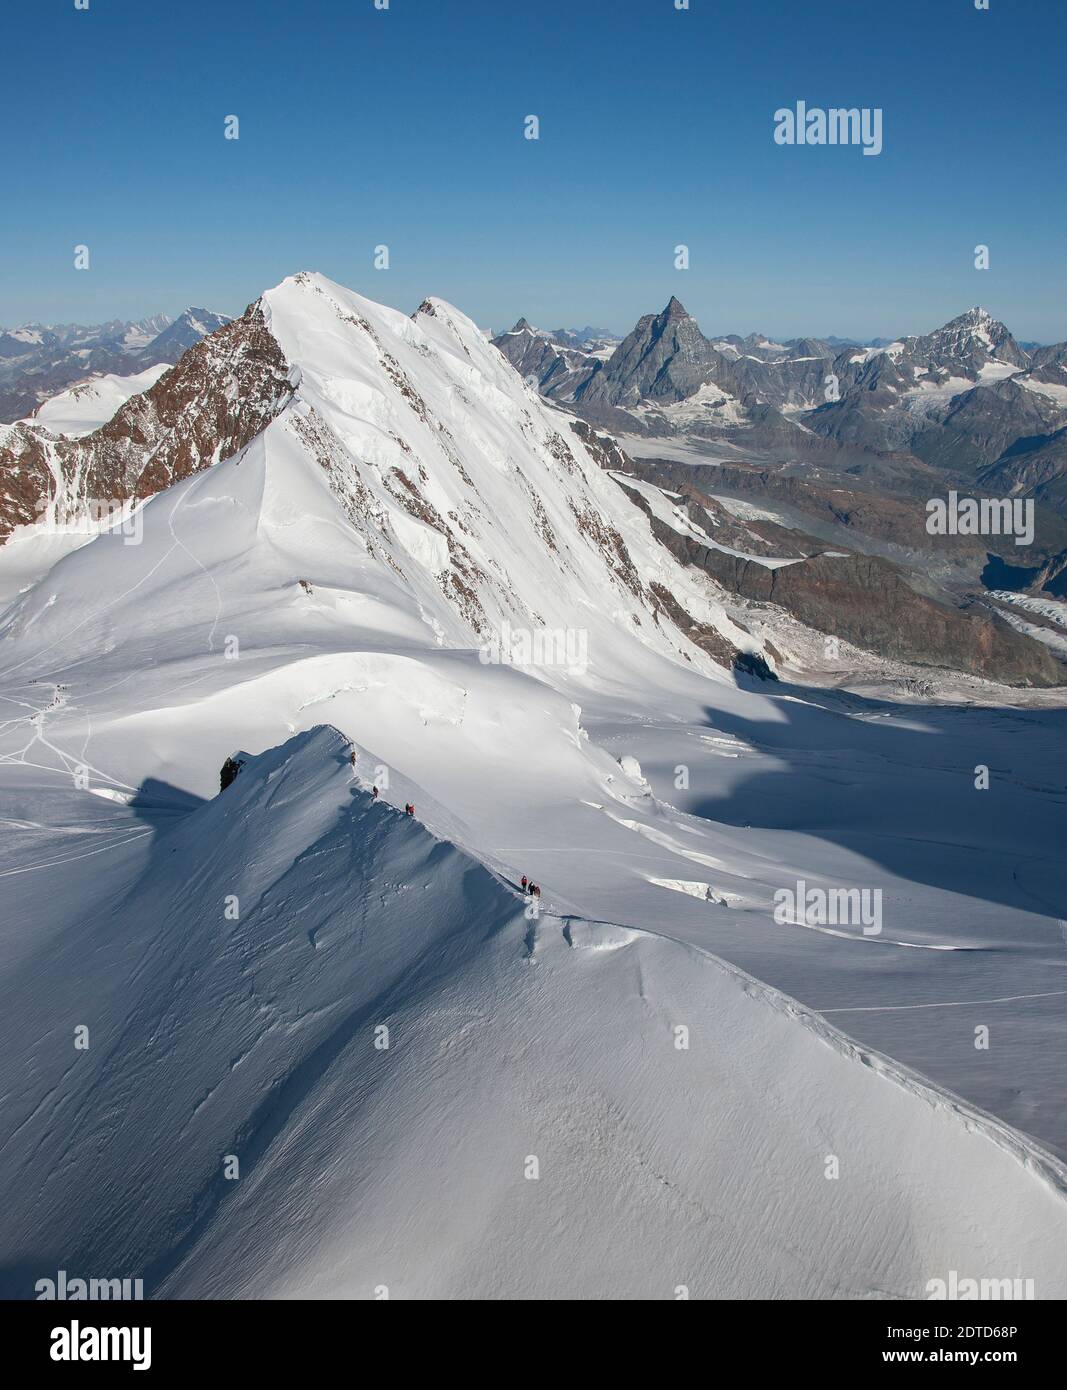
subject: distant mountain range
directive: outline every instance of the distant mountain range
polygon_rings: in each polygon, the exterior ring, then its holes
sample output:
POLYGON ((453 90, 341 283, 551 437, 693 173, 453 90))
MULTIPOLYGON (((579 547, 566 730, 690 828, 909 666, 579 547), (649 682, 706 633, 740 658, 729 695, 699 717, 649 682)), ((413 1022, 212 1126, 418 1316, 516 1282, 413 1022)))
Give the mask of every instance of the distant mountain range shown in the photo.
POLYGON ((67 387, 105 375, 134 376, 159 363, 175 363, 188 348, 230 320, 225 316, 200 308, 190 308, 173 320, 165 313, 137 321, 112 320, 95 325, 29 323, 10 329, 0 329, 0 421, 9 422, 32 415, 37 406, 67 387))
POLYGON ((493 342, 539 392, 597 425, 622 433, 718 440, 779 457, 837 453, 854 465, 873 458, 891 459, 896 471, 935 469, 950 478, 993 494, 1025 493, 1067 515, 1067 342, 1024 349, 1005 325, 977 306, 931 332, 865 347, 812 337, 776 343, 758 334, 709 338, 674 296, 660 313, 646 315, 609 352, 604 342, 595 353, 534 329, 524 319, 493 342))

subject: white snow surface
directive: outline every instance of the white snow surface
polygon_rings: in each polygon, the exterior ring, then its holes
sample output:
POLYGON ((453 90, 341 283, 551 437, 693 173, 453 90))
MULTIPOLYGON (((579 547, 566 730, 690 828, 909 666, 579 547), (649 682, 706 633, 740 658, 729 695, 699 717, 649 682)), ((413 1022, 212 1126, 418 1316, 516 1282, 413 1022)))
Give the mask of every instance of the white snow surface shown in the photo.
POLYGON ((310 274, 266 294, 266 317, 291 366, 294 399, 248 448, 147 502, 139 546, 105 532, 54 563, 0 614, 0 870, 9 904, 0 925, 3 1289, 22 1297, 54 1270, 144 1279, 152 1296, 441 1297, 703 1297, 924 1297, 927 1280, 960 1274, 1034 1278, 1039 1298, 1067 1295, 1062 1042, 1067 965, 1058 919, 1063 760, 1055 711, 922 709, 728 676, 650 608, 647 585, 663 582, 697 619, 750 648, 703 582, 652 541, 647 520, 462 313, 435 299, 412 320, 310 274), (879 888, 885 939, 776 924, 773 895, 797 884, 879 888), (502 664, 484 657, 504 625, 586 633, 588 666, 502 664), (975 749, 994 770, 996 792, 974 791, 975 749), (241 749, 246 765, 218 795, 219 765, 241 749), (526 904, 516 886, 523 872, 542 886, 540 903, 526 904), (992 1028, 992 1048, 974 1048, 976 1026, 992 1028), (460 557, 467 593, 450 582, 460 557))
POLYGON ((990 596, 1023 611, 1017 614, 1002 607, 998 610, 1003 618, 1018 630, 1049 646, 1061 657, 1067 658, 1067 604, 1053 599, 1042 599, 1007 591, 992 591, 990 596), (1041 615, 1056 625, 1055 629, 1044 624, 1027 622, 1024 615, 1027 611, 1041 615))
POLYGON ((1047 618, 1062 628, 1067 629, 1067 601, 1048 597, 1042 597, 1006 590, 992 590, 990 596, 1003 602, 1011 603, 1047 618))
POLYGON ((722 388, 714 384, 706 384, 701 386, 691 395, 680 401, 661 404, 639 403, 630 409, 636 417, 653 416, 666 418, 672 427, 682 432, 696 425, 707 422, 726 428, 744 423, 747 417, 740 401, 722 388))
POLYGON ((1025 375, 1020 375, 1017 380, 1020 386, 1038 395, 1048 398, 1059 407, 1067 410, 1067 385, 1039 381, 1025 375))
POLYGON ((133 375, 104 374, 73 385, 42 403, 26 423, 42 425, 53 434, 76 437, 90 433, 108 421, 127 400, 150 389, 169 368, 171 364, 161 363, 133 375))

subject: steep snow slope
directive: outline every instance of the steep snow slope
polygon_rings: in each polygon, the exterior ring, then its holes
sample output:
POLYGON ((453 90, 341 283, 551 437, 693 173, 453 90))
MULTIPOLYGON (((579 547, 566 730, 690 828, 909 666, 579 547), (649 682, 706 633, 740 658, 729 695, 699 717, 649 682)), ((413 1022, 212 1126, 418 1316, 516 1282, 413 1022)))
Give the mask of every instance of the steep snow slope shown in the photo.
POLYGON ((138 1271, 154 1294, 193 1296, 301 1295, 372 1298, 384 1284, 392 1297, 627 1297, 724 1296, 924 1297, 926 1281, 955 1269, 1034 1279, 1039 1297, 1062 1296, 1067 1211, 1052 1173, 1021 1169, 1006 1138, 984 1122, 963 1125, 954 1109, 868 1054, 860 1067, 838 1034, 692 949, 636 931, 547 913, 530 922, 516 890, 366 791, 372 767, 349 768, 345 739, 321 727, 250 760, 228 791, 124 849, 129 879, 123 891, 52 899, 60 946, 15 972, 12 1010, 3 1019, 5 1055, 16 1064, 5 1107, 13 1122, 5 1143, 7 1292, 51 1257, 69 1271, 138 1271), (73 1022, 88 1024, 90 1048, 71 1053, 73 1022), (40 999, 46 996, 56 1026, 39 1036, 40 999))
MULTIPOLYGON (((983 1139, 953 1107, 924 1100, 885 1123, 900 1094, 837 1042, 815 1045, 794 1004, 720 998, 706 953, 727 957, 976 1103, 1067 1150, 1059 1050, 1067 985, 1055 908, 1060 826, 1057 728, 1035 714, 1018 723, 821 699, 811 691, 741 687, 673 625, 653 587, 660 584, 728 644, 756 645, 726 619, 708 587, 652 542, 645 518, 461 314, 432 300, 411 321, 313 276, 296 276, 260 302, 270 398, 242 403, 270 421, 232 456, 185 478, 138 507, 136 544, 116 528, 67 555, 0 616, 0 795, 8 917, 0 968, 20 1006, 1 1081, 23 1108, 0 1171, 17 1194, 15 1277, 88 1258, 138 1262, 166 1292, 327 1291, 332 1268, 356 1290, 373 1275, 375 1242, 404 1252, 399 1279, 413 1292, 483 1290, 494 1266, 522 1293, 570 1267, 583 1292, 645 1290, 650 1263, 671 1271, 679 1248, 710 1290, 825 1294, 912 1290, 969 1260, 1061 1288, 1045 1236, 1062 1229, 1062 1199, 1034 1179, 1052 1166, 1021 1138, 983 1139), (485 1253, 516 1231, 495 1170, 476 1157, 464 1113, 531 1153, 528 1128, 573 1135, 573 1154, 609 1152, 577 1195, 591 1216, 545 1208, 527 1227, 528 1267, 485 1253), (361 778, 394 807, 412 799, 443 863, 441 883, 372 830, 390 809, 353 805, 342 756, 322 733, 263 759, 212 805, 222 759, 241 746, 255 755, 327 723, 359 746, 361 778), (437 994, 499 1041, 482 1054, 429 1024, 387 1088, 345 1030, 399 980, 388 1004, 415 1031, 437 994), (774 921, 774 894, 801 879, 816 886, 866 885, 884 892, 884 932, 878 940, 774 921), (880 1170, 849 1197, 820 1168, 831 1147, 797 1135, 807 1112, 849 1123, 852 1161, 871 1164, 887 1133, 918 1134, 916 1155, 885 1149, 906 1180, 898 1190, 880 1170), (708 1010, 724 1029, 682 1108, 674 1061, 636 1038, 708 1010), (605 949, 583 953, 541 924, 533 968, 522 958, 528 925, 493 873, 514 883, 525 870, 542 883, 544 914, 614 925, 573 928, 605 949), (396 1210, 403 1179, 453 1123, 446 1203, 422 1207, 423 1246, 396 1210), (586 634, 575 660, 495 663, 505 626, 586 634), (628 1172, 654 1174, 657 1200, 634 1188, 633 1260, 613 1267, 604 1246, 628 1172), (533 1100, 504 1111, 479 1106, 498 1076, 540 1078, 533 1100), (912 1191, 910 1247, 870 1211, 883 1193, 912 1191), (689 1244, 693 1194, 703 1210, 728 1213, 726 1245, 689 1244), (548 1235, 572 1222, 600 1263, 556 1260, 548 1235), (690 1156, 675 1117, 654 1137, 659 1094, 671 1094, 701 1138, 690 1156), (98 998, 100 1053, 72 1054, 70 1032, 98 998), (214 1166, 250 1141, 250 1185, 220 1187, 214 1166), (391 925, 375 962, 345 956, 380 911, 391 925), (72 1127, 77 1064, 110 1065, 72 1127), (119 1114, 132 1102, 140 1145, 123 1179, 119 1114), (357 1269, 327 1244, 348 1223, 370 1262, 357 1269), (974 793, 975 747, 999 773, 995 803, 974 793), (264 901, 271 916, 222 917, 226 894, 264 901), (812 1256, 769 1263, 772 1225, 812 1256), (140 1041, 155 1036, 184 1061, 188 1085, 140 1041), (583 1046, 540 1030, 582 1012, 583 1046), (152 1156, 180 1142, 182 1172, 159 1177, 152 1156), (566 1110, 578 1065, 593 1122, 566 1110), (220 1201, 246 1212, 228 1246, 220 1201), (973 1028, 990 1022, 997 1046, 977 1052, 973 1028), (663 1144, 682 1168, 637 1159, 663 1144), (526 999, 529 972, 557 983, 526 999), (700 1169, 714 1132, 728 1150, 700 1169), (321 1219, 296 1187, 324 1194, 321 1219), (279 360, 293 393, 278 405, 279 360), (773 1109, 795 1092, 805 1107, 773 1109)), ((242 358, 215 354, 223 392, 240 388, 242 358)), ((210 379, 194 407, 214 419, 210 379)))
MULTIPOLYGON (((311 532, 289 508, 309 491, 328 491, 333 526, 339 502, 348 524, 344 533, 364 551, 362 570, 391 570, 423 615, 428 640, 454 645, 488 641, 506 622, 554 632, 579 627, 604 646, 603 656, 631 647, 618 633, 636 633, 641 644, 706 667, 707 661, 671 624, 653 586, 665 582, 691 617, 723 633, 724 644, 756 645, 733 626, 703 586, 657 545, 566 422, 525 386, 470 320, 438 301, 427 300, 413 320, 315 276, 301 273, 269 292, 244 317, 201 344, 152 392, 129 403, 108 426, 71 453, 41 444, 57 490, 46 511, 51 526, 78 520, 93 479, 98 495, 134 500, 150 495, 151 481, 174 482, 242 449, 251 437, 247 426, 213 435, 211 426, 221 411, 211 395, 236 402, 256 430, 244 467, 264 474, 264 517, 277 530, 289 529, 297 544, 311 532), (286 363, 294 393, 289 400, 278 379, 286 363), (189 431, 188 417, 204 423, 189 431)), ((17 452, 23 442, 15 430, 7 440, 13 465, 41 464, 17 452)))
POLYGON ((553 630, 584 627, 605 656, 630 644, 618 639, 620 630, 655 648, 699 660, 699 654, 674 631, 659 632, 661 611, 649 585, 665 579, 708 620, 736 640, 744 640, 708 595, 655 545, 562 416, 544 407, 467 318, 439 300, 426 300, 413 319, 363 299, 317 276, 296 276, 264 296, 266 318, 288 361, 297 364, 297 398, 279 426, 298 433, 321 462, 373 556, 386 544, 388 557, 451 642, 490 638, 506 622, 553 630))
POLYGON ((150 388, 170 368, 166 362, 132 375, 105 374, 72 386, 43 402, 34 413, 33 420, 56 435, 79 436, 90 432, 107 422, 126 401, 150 388))

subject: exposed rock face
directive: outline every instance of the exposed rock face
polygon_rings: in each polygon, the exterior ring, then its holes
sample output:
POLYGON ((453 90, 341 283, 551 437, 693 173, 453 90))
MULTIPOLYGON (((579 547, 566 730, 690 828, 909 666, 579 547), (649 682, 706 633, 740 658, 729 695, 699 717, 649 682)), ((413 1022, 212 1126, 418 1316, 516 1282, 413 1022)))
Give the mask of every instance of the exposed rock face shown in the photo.
POLYGON ((1060 599, 1067 599, 1067 573, 1062 568, 1044 587, 1047 592, 1060 599))
MULTIPOLYGON (((821 401, 826 368, 840 348, 828 342, 809 338, 774 344, 759 333, 708 340, 677 298, 672 297, 661 313, 645 315, 611 355, 600 361, 560 364, 558 344, 541 334, 535 351, 529 335, 535 333, 522 319, 511 332, 494 340, 513 364, 538 378, 541 391, 555 400, 571 402, 587 418, 609 426, 626 422, 614 421, 610 413, 642 406, 665 406, 689 399, 703 387, 715 385, 745 410, 760 407, 808 408, 821 401)), ((657 423, 669 431, 674 427, 665 420, 657 423)))
POLYGON ((524 378, 544 394, 558 400, 572 401, 575 393, 600 367, 618 340, 601 331, 589 328, 578 331, 557 330, 548 332, 534 328, 525 318, 520 318, 514 327, 493 339, 493 343, 524 378))
POLYGON ((642 401, 679 401, 691 395, 702 385, 714 379, 713 369, 720 357, 703 336, 696 322, 673 295, 662 313, 642 317, 633 331, 621 343, 607 363, 576 390, 575 399, 580 402, 600 402, 621 407, 635 405, 642 401))
MULTIPOLYGON (((1044 388, 1051 387, 1049 395, 1063 404, 1067 390, 1067 342, 1038 348, 1032 353, 1030 370, 1026 376, 1032 389, 1039 392, 1044 388)), ((1067 461, 1060 457, 1058 474, 1067 474, 1067 461)), ((1062 420, 1058 435, 1067 434, 1067 420, 1062 420)), ((1037 441, 1038 448, 1043 447, 1048 441, 1037 441)), ((1063 439, 1054 435, 1062 446, 1063 439)), ((1019 453, 1024 452, 1018 448, 1012 452, 1019 453)))
POLYGON ((1017 441, 1003 452, 998 459, 978 473, 977 483, 984 491, 1004 495, 1019 493, 1055 509, 1060 516, 1067 516, 1067 423, 1047 433, 1017 441))
POLYGON ((1031 587, 1034 594, 1047 593, 1059 598, 1067 598, 1067 549, 1050 558, 1033 578, 1031 587))
MULTIPOLYGON (((742 464, 683 464, 664 459, 630 459, 624 471, 684 494, 699 490, 698 495, 714 492, 778 501, 818 522, 844 528, 857 537, 869 537, 916 552, 979 558, 999 553, 1017 564, 1022 557, 1011 536, 951 535, 932 539, 926 528, 926 498, 938 495, 948 485, 934 475, 927 480, 928 493, 913 500, 833 485, 822 485, 805 477, 742 464)), ((1036 538, 1029 556, 1035 565, 1067 543, 1067 527, 1058 517, 1037 512, 1036 538)), ((975 495, 995 491, 985 487, 975 490, 975 495)))
MULTIPOLYGON (((909 429, 939 447, 949 468, 984 431, 987 449, 999 454, 1011 437, 1011 416, 1028 426, 1046 421, 1045 404, 1006 376, 1028 361, 1005 328, 981 311, 971 311, 934 333, 874 352, 813 340, 779 345, 762 338, 710 342, 675 298, 658 315, 646 315, 606 362, 575 364, 551 335, 539 334, 523 320, 495 343, 519 371, 537 376, 544 394, 569 401, 583 415, 570 428, 603 468, 668 486, 682 499, 692 519, 740 557, 683 535, 662 520, 635 489, 623 488, 647 515, 653 535, 683 562, 701 569, 734 595, 780 606, 805 624, 884 657, 965 671, 1012 684, 1061 684, 1065 671, 1048 649, 975 607, 954 607, 910 586, 904 569, 879 556, 826 554, 826 543, 768 522, 740 524, 698 487, 777 498, 826 525, 968 566, 976 582, 990 552, 1011 550, 1011 538, 959 536, 930 541, 925 502, 945 487, 944 473, 907 453, 880 455, 913 495, 887 498, 875 488, 855 489, 753 467, 631 461, 613 438, 595 428, 633 411, 670 431, 669 408, 704 390, 711 376, 744 397, 744 420, 785 449, 816 448, 821 441, 779 410, 755 399, 762 390, 781 397, 817 393, 828 370, 838 369, 855 407, 838 415, 844 427, 888 418, 917 380, 974 380, 992 363, 996 368, 988 384, 946 395, 944 412, 908 412, 909 429), (800 558, 796 565, 760 565, 759 556, 800 558)), ((731 665, 736 649, 713 630, 705 646, 700 627, 671 596, 654 590, 661 612, 719 661, 731 665)), ((1051 533, 1033 555, 1037 563, 1063 541, 1051 533)), ((617 570, 624 583, 631 577, 624 556, 617 570)))
POLYGON ((963 375, 977 374, 991 360, 1023 368, 1028 364, 1029 357, 1019 346, 1004 324, 996 320, 985 310, 976 306, 930 334, 904 340, 910 360, 921 366, 935 366, 946 371, 963 375))
MULTIPOLYGON (((646 314, 603 363, 584 363, 584 372, 575 380, 573 359, 563 364, 555 335, 539 334, 522 318, 512 331, 493 340, 524 375, 535 374, 545 395, 574 401, 582 410, 683 401, 708 384, 717 386, 749 408, 759 405, 791 409, 815 409, 831 403, 841 408, 821 413, 826 433, 843 431, 834 421, 860 407, 868 411, 895 406, 901 393, 916 386, 935 387, 952 380, 977 384, 985 370, 1024 371, 1031 362, 1004 325, 980 308, 971 309, 931 333, 908 338, 873 349, 808 337, 775 344, 758 334, 707 339, 675 296, 659 314, 646 314), (831 371, 842 396, 839 402, 824 390, 831 371)), ((1067 349, 1063 345, 1035 353, 1034 366, 1067 372, 1067 349)))
MULTIPOLYGON (((441 300, 428 300, 409 318, 311 273, 300 273, 269 291, 239 319, 194 347, 149 390, 126 401, 105 426, 85 435, 57 437, 31 420, 0 433, 0 478, 6 510, 1 538, 21 521, 80 522, 96 499, 115 505, 157 493, 217 463, 274 505, 287 486, 331 510, 320 496, 323 477, 342 512, 359 540, 356 577, 395 604, 401 625, 427 624, 437 641, 468 647, 473 639, 489 653, 505 629, 554 635, 570 633, 577 618, 612 634, 624 622, 642 644, 701 665, 718 626, 728 634, 737 630, 696 573, 689 575, 661 550, 578 436, 531 393, 473 323, 441 300), (676 604, 685 606, 685 628, 679 633, 650 584, 667 579, 676 604), (701 643, 686 640, 697 617, 701 643)), ((146 509, 145 527, 170 527, 166 506, 146 509)), ((615 446, 591 437, 594 448, 609 462, 615 446)))
POLYGON ((917 456, 959 477, 976 476, 982 462, 1003 460, 1019 439, 1033 440, 1048 437, 1063 414, 1047 397, 1025 388, 1011 378, 993 384, 977 387, 953 398, 942 418, 928 427, 911 444, 917 456))
POLYGON ((654 582, 650 588, 663 614, 698 647, 719 664, 727 668, 735 665, 740 654, 738 649, 711 624, 701 624, 688 613, 664 585, 654 582))
MULTIPOLYGON (((486 538, 494 504, 475 487, 459 442, 470 428, 484 457, 486 484, 514 467, 529 507, 524 530, 539 538, 556 567, 570 562, 580 573, 583 552, 592 547, 609 576, 613 603, 626 594, 635 626, 673 624, 713 659, 730 666, 738 650, 715 621, 695 620, 708 587, 674 567, 669 590, 656 568, 668 560, 643 530, 638 542, 657 551, 650 568, 598 497, 601 469, 630 474, 674 492, 664 508, 629 488, 657 542, 737 596, 778 605, 809 626, 889 658, 958 669, 1016 684, 1059 684, 1063 669, 1046 648, 983 611, 954 608, 910 587, 901 568, 877 556, 827 554, 824 541, 765 521, 741 521, 711 498, 711 489, 778 497, 826 525, 929 551, 922 504, 750 467, 631 462, 615 440, 579 418, 561 431, 558 412, 532 417, 529 395, 475 329, 440 301, 427 301, 412 317, 425 342, 386 310, 371 323, 366 303, 313 276, 298 276, 274 293, 289 317, 290 342, 280 331, 268 297, 188 350, 151 389, 127 401, 106 425, 82 437, 56 437, 34 421, 0 428, 0 541, 17 525, 42 518, 68 524, 101 500, 111 507, 151 495, 244 449, 283 412, 304 369, 290 369, 287 356, 302 364, 304 319, 332 345, 334 333, 350 335, 346 349, 378 373, 393 424, 369 431, 367 459, 352 453, 347 408, 337 406, 337 372, 348 370, 348 360, 324 358, 314 390, 301 385, 293 407, 274 428, 290 429, 322 468, 369 545, 399 575, 430 564, 432 579, 471 631, 482 636, 495 627, 486 603, 505 603, 538 619, 539 585, 522 602, 501 580, 508 567, 508 546, 498 556, 486 538), (476 410, 476 398, 487 382, 506 397, 515 432, 509 444, 493 443, 476 410)), ((606 396, 653 409, 696 389, 710 362, 732 374, 797 366, 787 346, 766 341, 710 344, 676 299, 659 315, 647 316, 608 361, 581 368, 604 383, 606 396)), ((1049 422, 1047 400, 1010 379, 956 394, 937 429, 943 442, 956 419, 961 439, 986 429, 992 450, 1010 436, 988 401, 1035 422, 1049 422)), ((1015 351, 988 316, 969 327, 958 323, 936 349, 970 370, 987 351, 1015 351)), ((1050 558, 1064 549, 1061 539, 1031 557, 1050 585, 1062 581, 1050 558)), ((991 538, 951 538, 982 567, 991 538)), ((874 399, 885 387, 868 354, 857 367, 874 399)), ((775 406, 747 405, 750 421, 764 415, 798 431, 775 406)), ((884 373, 905 381, 897 353, 885 353, 884 373)), ((528 324, 513 333, 539 352, 528 324)), ((907 348, 917 359, 934 348, 907 348)), ((498 404, 492 429, 504 424, 498 404)), ((1060 370, 1051 358, 1041 370, 1060 370)))
POLYGON ((839 444, 876 451, 904 451, 941 471, 952 481, 975 483, 990 495, 1029 494, 1067 515, 1067 374, 1067 349, 1063 344, 1036 350, 1031 359, 1004 326, 977 308, 926 336, 906 339, 877 354, 845 354, 832 365, 840 385, 840 399, 821 404, 804 418, 807 427, 839 444))
POLYGON ((570 423, 572 429, 603 469, 610 470, 628 470, 631 466, 631 461, 615 439, 609 435, 598 434, 586 421, 575 420, 570 423))
POLYGON ((62 523, 78 518, 92 502, 118 503, 147 497, 243 448, 282 407, 291 394, 287 366, 256 302, 242 315, 186 351, 180 362, 144 394, 131 398, 102 428, 78 439, 58 438, 31 423, 0 427, 0 540, 6 539, 14 527, 45 517, 62 523))
POLYGON ((53 482, 51 436, 22 426, 0 427, 0 541, 4 541, 15 527, 35 521, 45 513, 48 494, 53 482))
POLYGON ((985 374, 992 388, 1006 374, 1025 369, 1030 361, 1004 325, 976 307, 929 334, 905 338, 876 350, 848 348, 835 354, 830 365, 840 399, 821 391, 815 413, 805 423, 822 433, 883 448, 907 446, 932 412, 937 417, 943 387, 945 406, 970 383, 976 386, 985 374), (909 417, 885 423, 880 430, 869 422, 878 420, 883 412, 897 409, 909 393, 918 393, 907 407, 909 417))
POLYGON ((910 386, 895 366, 891 369, 898 382, 886 398, 885 372, 873 374, 874 390, 861 382, 848 389, 840 402, 821 407, 806 419, 811 428, 842 443, 856 444, 873 449, 906 449, 924 461, 960 480, 973 479, 984 469, 1048 437, 1067 421, 1064 410, 1053 398, 1029 387, 1027 373, 968 386, 964 379, 956 378, 957 391, 933 389, 927 394, 910 386))
POLYGON ((1067 671, 1045 647, 980 611, 963 612, 936 603, 911 589, 898 567, 878 557, 822 554, 792 565, 774 568, 702 544, 652 519, 653 532, 679 559, 698 566, 729 590, 752 600, 777 604, 810 627, 880 655, 915 664, 958 669, 1011 685, 1044 686, 1067 684, 1067 671))
MULTIPOLYGON (((931 599, 912 588, 903 569, 881 557, 829 551, 814 538, 763 521, 739 523, 716 502, 683 479, 697 470, 677 465, 683 483, 675 495, 683 504, 684 516, 716 543, 708 544, 657 516, 644 496, 616 474, 620 487, 647 516, 653 536, 683 563, 699 568, 729 592, 757 602, 777 605, 813 629, 880 656, 913 664, 960 670, 1010 685, 1041 686, 1067 685, 1067 668, 1043 645, 973 604, 961 609, 931 599), (759 563, 765 556, 801 557, 797 563, 759 563)), ((630 470, 648 479, 650 465, 639 460, 630 470)))

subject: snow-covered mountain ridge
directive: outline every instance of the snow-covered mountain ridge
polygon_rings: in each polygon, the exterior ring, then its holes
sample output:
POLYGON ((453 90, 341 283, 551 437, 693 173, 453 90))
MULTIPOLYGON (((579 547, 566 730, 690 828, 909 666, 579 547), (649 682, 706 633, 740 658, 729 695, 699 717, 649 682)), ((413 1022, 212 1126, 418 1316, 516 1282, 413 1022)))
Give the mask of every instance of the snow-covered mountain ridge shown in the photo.
MULTIPOLYGON (((1041 1297, 1063 1293, 1060 1160, 1067 1147, 1062 1105, 1057 727, 1045 712, 902 707, 736 676, 714 658, 714 642, 761 646, 725 613, 710 580, 675 559, 600 460, 597 440, 531 391, 466 317, 437 299, 409 319, 311 274, 278 285, 90 436, 36 439, 70 515, 102 484, 136 490, 134 514, 54 561, 62 517, 16 529, 0 551, 0 576, 17 594, 0 616, 0 787, 6 915, 0 972, 15 1007, 3 1019, 0 1082, 18 1126, 1 1149, 9 1292, 58 1267, 139 1273, 157 1294, 370 1296, 380 1283, 402 1296, 674 1296, 915 1296, 949 1268, 1037 1278, 1041 1297), (822 892, 851 885, 883 895, 881 935, 776 918, 776 896, 801 880, 822 892), (554 632, 585 633, 578 660, 500 660, 503 632, 554 632), (972 1031, 993 1009, 1011 1044, 978 1053, 972 1031), (999 777, 995 800, 972 789, 976 746, 999 777), (220 795, 219 766, 244 749, 245 768, 220 795), (72 1064, 69 1029, 85 1021, 92 1043, 72 1064), (543 887, 533 910, 514 889, 525 872, 543 887), (238 1181, 219 1176, 227 1155, 241 1160, 238 1181), (384 1023, 396 1043, 383 1055, 373 1040, 384 1023)), ((699 514, 646 487, 651 514, 696 535, 699 514)), ((767 541, 768 573, 797 568, 767 541)), ((733 524, 704 512, 708 540, 733 524)))
MULTIPOLYGON (((536 630, 622 628, 643 643, 705 665, 705 654, 676 629, 654 586, 666 586, 691 619, 722 634, 721 654, 754 644, 709 600, 708 589, 658 546, 567 422, 526 387, 471 321, 440 301, 427 300, 413 318, 372 303, 317 275, 300 274, 268 292, 240 319, 198 345, 149 391, 128 401, 103 428, 75 440, 56 440, 31 421, 0 433, 0 458, 28 490, 51 491, 43 515, 46 526, 69 526, 95 497, 136 500, 251 446, 244 468, 263 468, 268 482, 288 467, 323 478, 364 548, 364 561, 398 577, 417 598, 430 641, 487 643, 505 622, 536 630)), ((19 520, 40 502, 20 500, 19 520)))
POLYGON ((993 1121, 934 1091, 751 978, 667 937, 550 911, 531 922, 515 887, 369 793, 373 759, 350 769, 345 738, 320 726, 248 760, 232 787, 123 851, 130 883, 117 899, 91 879, 80 901, 53 899, 52 927, 76 911, 79 925, 40 965, 34 990, 25 974, 1 1028, 19 1080, 5 1102, 16 1123, 2 1158, 9 1179, 3 1293, 19 1297, 45 1249, 70 1270, 136 1270, 150 1297, 279 1297, 390 1298, 584 1298, 837 1297, 925 1297, 925 1282, 947 1267, 1026 1273, 1042 1298, 1062 1294, 1063 1171, 993 1121), (38 1037, 40 991, 81 1018, 91 991, 91 1047, 71 1069, 57 1029, 38 1037), (77 1137, 61 1163, 55 1135, 42 1132, 36 1077, 62 1074, 49 1105, 68 1113, 77 1137), (826 1181, 827 1153, 841 1155, 843 1181, 826 1181), (223 887, 238 907, 226 914, 215 897, 223 887), (167 1181, 158 1179, 160 1144, 166 1143, 167 1181), (1034 1232, 1017 1266, 1020 1231, 1034 1232))

